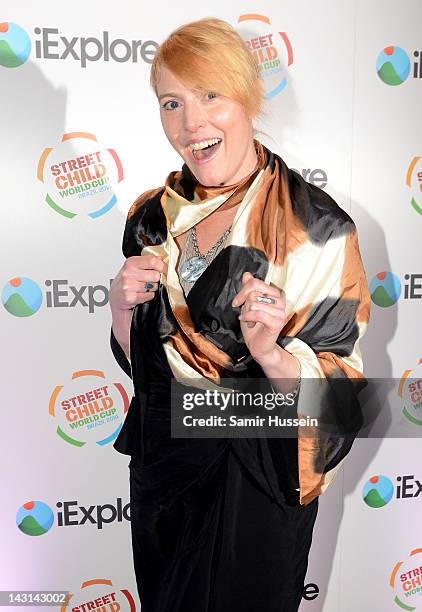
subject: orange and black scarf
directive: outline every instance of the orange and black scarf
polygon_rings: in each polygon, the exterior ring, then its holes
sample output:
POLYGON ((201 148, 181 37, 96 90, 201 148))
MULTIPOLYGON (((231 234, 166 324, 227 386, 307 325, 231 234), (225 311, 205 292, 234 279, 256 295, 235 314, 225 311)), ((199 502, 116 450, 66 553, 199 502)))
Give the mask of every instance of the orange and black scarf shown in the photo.
MULTIPOLYGON (((322 190, 305 182, 298 174, 290 170, 281 158, 255 140, 258 156, 258 165, 254 172, 239 184, 226 187, 203 188, 184 165, 182 171, 170 173, 163 187, 143 193, 130 208, 123 237, 123 252, 126 257, 143 254, 159 255, 168 265, 168 274, 164 276, 155 301, 155 323, 171 374, 176 380, 188 379, 200 388, 219 384, 221 378, 245 374, 253 366, 241 333, 237 310, 231 307, 231 301, 242 285, 241 278, 244 270, 285 291, 287 322, 278 339, 279 345, 300 359, 302 378, 351 381, 346 407, 342 404, 337 410, 352 412, 357 407, 356 390, 364 380, 359 342, 367 327, 370 313, 370 296, 359 250, 356 228, 350 217, 322 190), (224 247, 193 286, 186 298, 179 281, 176 268, 179 251, 174 239, 221 206, 239 204, 231 229, 224 247)), ((299 428, 298 448, 300 503, 308 503, 326 489, 350 449, 354 436, 302 435, 299 428)), ((136 329, 141 334, 142 319, 150 307, 149 303, 135 308, 131 336, 131 355, 132 371, 140 361, 136 345, 136 329)), ((122 431, 114 447, 130 454, 130 431, 122 431)), ((115 355, 127 370, 127 365, 116 342, 112 343, 115 355)), ((302 408, 299 393, 298 412, 302 408)), ((138 380, 139 389, 146 381, 138 380)))

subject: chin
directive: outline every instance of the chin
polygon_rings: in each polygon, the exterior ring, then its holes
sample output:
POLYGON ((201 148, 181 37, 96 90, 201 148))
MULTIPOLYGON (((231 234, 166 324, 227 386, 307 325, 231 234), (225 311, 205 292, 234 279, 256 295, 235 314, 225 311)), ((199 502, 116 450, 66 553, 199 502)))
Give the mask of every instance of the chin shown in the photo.
POLYGON ((207 172, 193 172, 200 184, 211 187, 214 186, 218 186, 226 182, 225 177, 207 172))
POLYGON ((191 163, 191 160, 187 160, 184 156, 181 156, 183 160, 186 164, 191 172, 195 177, 200 184, 211 187, 221 185, 222 183, 226 184, 226 176, 225 176, 215 168, 214 169, 198 166, 191 163))

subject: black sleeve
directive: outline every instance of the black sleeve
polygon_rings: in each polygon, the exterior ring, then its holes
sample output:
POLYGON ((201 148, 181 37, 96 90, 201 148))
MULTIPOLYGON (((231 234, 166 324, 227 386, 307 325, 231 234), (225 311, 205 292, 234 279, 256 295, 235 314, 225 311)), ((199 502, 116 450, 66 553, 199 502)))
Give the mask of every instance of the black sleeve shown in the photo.
POLYGON ((125 353, 115 337, 112 328, 111 329, 110 342, 110 346, 114 356, 116 360, 119 365, 130 378, 132 378, 131 366, 129 361, 126 356, 125 353))
MULTIPOLYGON (((150 245, 161 244, 165 241, 167 229, 164 214, 160 204, 160 201, 164 188, 158 188, 146 192, 140 195, 129 210, 125 224, 122 242, 122 252, 125 258, 141 254, 143 247, 150 245), (151 230, 155 227, 161 228, 156 231, 151 230)), ((119 365, 130 378, 132 377, 131 365, 124 352, 115 337, 111 328, 110 343, 111 349, 116 360, 119 365)))

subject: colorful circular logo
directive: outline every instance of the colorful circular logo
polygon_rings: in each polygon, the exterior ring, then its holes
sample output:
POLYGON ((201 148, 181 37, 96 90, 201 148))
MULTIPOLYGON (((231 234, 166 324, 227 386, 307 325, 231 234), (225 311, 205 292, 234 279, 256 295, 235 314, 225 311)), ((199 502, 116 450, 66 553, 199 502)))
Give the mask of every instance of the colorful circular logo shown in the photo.
POLYGON ((392 86, 400 85, 408 78, 411 66, 409 58, 406 52, 401 47, 395 46, 390 46, 383 49, 378 56, 376 66, 377 72, 380 79, 385 83, 392 86))
POLYGON ((367 481, 363 488, 363 499, 368 506, 372 508, 379 508, 385 506, 392 499, 394 491, 393 483, 388 477, 381 475, 375 475, 367 481))
POLYGON ((24 533, 31 536, 39 536, 48 532, 54 524, 54 515, 50 507, 46 503, 39 501, 29 501, 24 504, 18 509, 16 517, 16 522, 19 529, 24 533))
POLYGON ((408 558, 397 562, 391 573, 389 583, 393 593, 393 601, 401 610, 412 611, 422 609, 422 603, 421 599, 422 589, 421 579, 422 555, 422 548, 417 548, 410 551, 408 558))
POLYGON ((401 377, 397 392, 399 397, 403 403, 403 408, 402 412, 406 419, 415 425, 422 426, 422 356, 418 361, 416 366, 412 369, 405 370, 401 377))
POLYGON ((78 587, 69 592, 65 604, 61 606, 61 611, 65 612, 73 610, 82 610, 91 609, 90 607, 94 602, 97 610, 106 610, 106 609, 118 611, 136 612, 137 608, 135 601, 130 591, 125 588, 119 590, 110 578, 96 578, 86 580, 78 587))
POLYGON ((285 31, 279 31, 277 26, 271 24, 270 18, 265 15, 248 13, 239 16, 237 30, 244 40, 257 63, 264 85, 265 97, 269 99, 281 93, 286 87, 288 83, 288 71, 294 60, 293 49, 289 37, 285 31))
POLYGON ((82 447, 88 442, 93 442, 101 446, 112 443, 117 437, 122 427, 125 416, 129 408, 129 398, 121 383, 108 381, 103 371, 99 370, 82 370, 71 373, 71 381, 56 386, 51 395, 49 405, 49 413, 54 418, 56 425, 56 432, 64 441, 77 447, 82 447))
POLYGON ((369 287, 372 301, 378 306, 383 307, 390 307, 398 301, 401 293, 401 283, 398 277, 391 272, 384 271, 376 274, 370 282, 369 287))
POLYGON ((410 200, 411 205, 418 214, 422 215, 422 156, 416 154, 411 161, 408 167, 406 175, 406 184, 411 193, 410 200))
POLYGON ((8 312, 18 317, 27 317, 36 313, 39 309, 42 303, 42 293, 40 287, 31 279, 24 277, 15 277, 8 282, 3 289, 2 296, 3 305, 8 312))
POLYGON ((54 148, 46 147, 40 157, 37 169, 37 178, 45 185, 47 192, 45 199, 46 203, 56 212, 67 218, 71 219, 80 214, 86 214, 93 219, 99 218, 113 208, 117 201, 117 197, 114 192, 116 185, 123 180, 123 167, 115 149, 100 146, 95 135, 87 132, 72 132, 64 134, 60 144, 54 148))
POLYGON ((29 57, 31 49, 31 41, 25 30, 15 23, 8 22, 0 23, 0 65, 9 68, 15 68, 21 66, 29 57))

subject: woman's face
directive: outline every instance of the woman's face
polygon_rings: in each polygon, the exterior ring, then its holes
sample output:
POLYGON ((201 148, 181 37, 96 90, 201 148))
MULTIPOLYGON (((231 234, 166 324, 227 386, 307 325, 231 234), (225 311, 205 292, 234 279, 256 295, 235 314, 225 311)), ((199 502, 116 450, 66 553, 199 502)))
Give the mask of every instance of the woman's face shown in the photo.
POLYGON ((238 182, 254 170, 257 160, 253 139, 253 130, 251 118, 240 103, 230 98, 210 92, 196 89, 184 85, 167 67, 163 65, 157 87, 157 94, 160 106, 160 115, 164 131, 170 143, 179 154, 200 183, 206 186, 228 185, 238 182))

